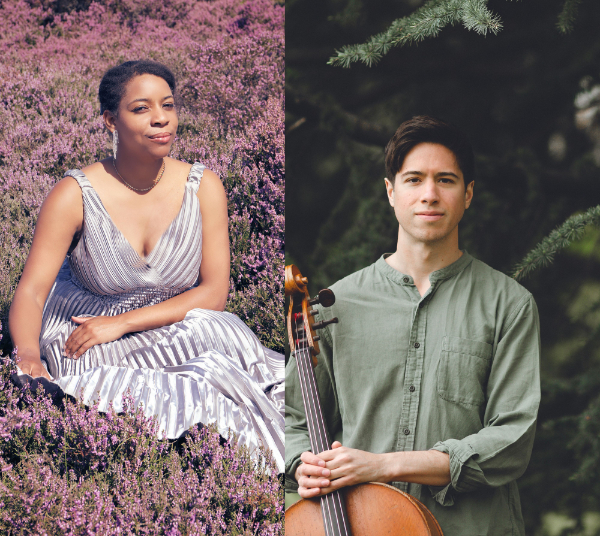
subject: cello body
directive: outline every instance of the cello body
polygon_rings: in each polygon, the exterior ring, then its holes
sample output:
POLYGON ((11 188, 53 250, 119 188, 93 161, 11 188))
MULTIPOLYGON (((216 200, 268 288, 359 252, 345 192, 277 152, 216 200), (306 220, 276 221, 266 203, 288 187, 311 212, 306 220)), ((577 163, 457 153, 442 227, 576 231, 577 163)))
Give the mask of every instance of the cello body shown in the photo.
MULTIPOLYGON (((351 533, 355 536, 403 535, 408 536, 442 536, 442 532, 435 518, 423 504, 413 497, 389 485, 380 483, 368 483, 346 488, 341 492, 345 501, 351 533)), ((325 536, 326 534, 319 498, 315 499, 304 499, 289 507, 285 512, 286 536, 325 536)))
MULTIPOLYGON (((285 536, 378 536, 382 535, 429 536, 443 536, 438 523, 426 507, 415 498, 389 485, 380 483, 368 483, 339 489, 315 499, 303 499, 285 511, 285 536)), ((297 365, 312 451, 322 452, 331 448, 331 441, 324 419, 313 369, 319 351, 317 330, 331 323, 338 323, 336 318, 323 322, 315 322, 314 317, 317 311, 311 307, 318 303, 328 308, 336 302, 333 292, 327 289, 320 291, 318 296, 311 299, 307 289, 307 281, 293 264, 285 268, 285 294, 291 298, 287 319, 288 339, 297 365)))

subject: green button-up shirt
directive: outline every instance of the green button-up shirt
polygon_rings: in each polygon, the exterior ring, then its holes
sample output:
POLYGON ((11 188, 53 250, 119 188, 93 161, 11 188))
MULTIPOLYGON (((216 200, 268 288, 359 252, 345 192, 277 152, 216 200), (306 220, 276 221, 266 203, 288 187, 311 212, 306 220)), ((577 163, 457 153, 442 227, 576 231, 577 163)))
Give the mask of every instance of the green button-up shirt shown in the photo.
MULTIPOLYGON (((539 321, 536 305, 531 294, 518 283, 465 253, 456 262, 430 275, 431 288, 421 297, 411 277, 396 271, 382 259, 332 285, 337 301, 330 309, 319 308, 318 321, 338 317, 339 321, 319 331, 321 351, 315 372, 326 419, 332 437, 346 446, 375 453, 435 449, 449 454, 451 483, 445 488, 396 482, 392 484, 421 500, 438 520, 445 536, 524 535, 524 529, 516 480, 525 471, 531 454, 540 397, 539 360, 539 321)), ((290 358, 286 371, 286 486, 292 490, 301 452, 310 450, 295 360, 290 358)))

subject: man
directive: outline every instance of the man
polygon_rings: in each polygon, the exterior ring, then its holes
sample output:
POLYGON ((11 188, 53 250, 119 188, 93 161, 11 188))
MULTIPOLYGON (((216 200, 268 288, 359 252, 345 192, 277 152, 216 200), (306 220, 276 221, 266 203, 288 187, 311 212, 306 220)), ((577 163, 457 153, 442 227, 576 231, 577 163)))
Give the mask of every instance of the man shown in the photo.
POLYGON ((524 529, 516 480, 525 471, 531 452, 540 397, 539 372, 539 320, 532 294, 511 279, 476 260, 458 247, 458 224, 473 198, 473 153, 467 138, 453 126, 423 115, 403 123, 386 147, 386 191, 399 223, 397 251, 332 285, 337 303, 327 310, 319 306, 319 321, 338 316, 339 322, 319 331, 321 351, 315 371, 328 427, 335 441, 329 451, 311 454, 295 361, 292 357, 286 370, 286 469, 288 490, 299 484, 298 493, 305 498, 319 496, 341 487, 371 481, 388 482, 420 499, 438 520, 445 536, 524 535, 524 529))

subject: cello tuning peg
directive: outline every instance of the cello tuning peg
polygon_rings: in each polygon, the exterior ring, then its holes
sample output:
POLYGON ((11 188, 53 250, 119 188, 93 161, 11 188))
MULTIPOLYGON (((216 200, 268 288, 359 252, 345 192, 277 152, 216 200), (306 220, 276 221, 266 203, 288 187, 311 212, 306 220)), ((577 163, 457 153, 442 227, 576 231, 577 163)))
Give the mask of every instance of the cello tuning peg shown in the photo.
POLYGON ((320 304, 324 307, 331 307, 335 302, 335 296, 333 292, 329 289, 323 289, 319 291, 318 295, 313 298, 308 302, 311 306, 316 304, 320 304))
POLYGON ((315 316, 320 313, 319 312, 317 309, 312 309, 309 313, 310 315, 315 316))
POLYGON ((314 342, 318 342, 320 340, 320 336, 316 335, 314 337, 313 335, 313 340, 314 342))
POLYGON ((338 319, 339 318, 336 317, 332 318, 332 319, 315 323, 311 327, 315 330, 321 329, 330 324, 334 323, 338 323, 338 319))

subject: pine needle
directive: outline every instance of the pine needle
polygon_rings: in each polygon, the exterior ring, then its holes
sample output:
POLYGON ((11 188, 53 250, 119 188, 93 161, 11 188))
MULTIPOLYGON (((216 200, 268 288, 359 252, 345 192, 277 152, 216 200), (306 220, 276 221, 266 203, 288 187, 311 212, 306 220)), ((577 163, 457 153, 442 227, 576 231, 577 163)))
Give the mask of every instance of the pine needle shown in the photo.
POLYGON ((567 219, 564 223, 554 230, 545 238, 517 265, 513 274, 513 279, 520 280, 539 268, 549 265, 553 260, 556 253, 566 248, 573 242, 580 238, 583 234, 587 226, 591 224, 600 225, 600 205, 587 210, 585 213, 573 216, 567 219))
MULTIPOLYGON (((329 59, 328 64, 336 66, 349 67, 353 63, 362 62, 368 66, 374 65, 393 47, 417 43, 427 38, 436 37, 443 28, 460 23, 468 30, 485 36, 489 33, 496 35, 503 27, 500 17, 489 10, 487 6, 489 0, 429 0, 409 15, 394 21, 386 31, 372 37, 366 42, 362 44, 349 45, 335 51, 336 55, 329 59)), ((558 18, 557 27, 562 34, 570 33, 573 29, 582 0, 565 0, 558 18)))
POLYGON ((562 10, 558 18, 557 26, 559 30, 562 34, 566 34, 570 33, 573 29, 575 21, 577 17, 579 6, 582 0, 565 0, 562 10))
POLYGON ((471 30, 482 35, 486 35, 488 31, 496 35, 502 28, 502 23, 499 17, 487 9, 485 0, 467 0, 461 9, 461 17, 463 24, 467 30, 471 30))
POLYGON ((349 67, 352 63, 361 62, 369 66, 375 65, 392 47, 408 45, 419 42, 427 38, 436 37, 442 29, 450 25, 462 23, 464 27, 483 35, 490 33, 497 34, 502 28, 501 19, 487 8, 488 0, 429 0, 410 15, 394 21, 386 31, 372 37, 365 43, 346 46, 336 52, 336 56, 329 59, 328 64, 336 66, 349 67))

